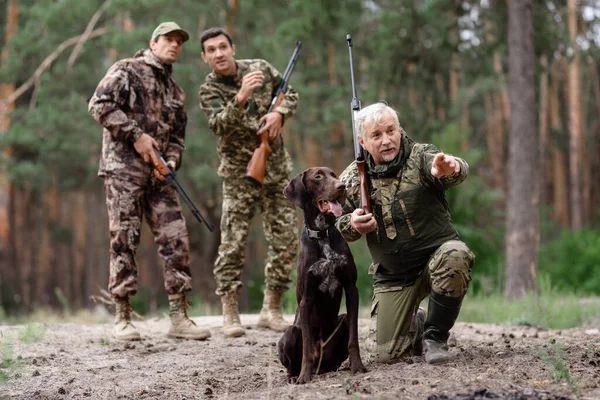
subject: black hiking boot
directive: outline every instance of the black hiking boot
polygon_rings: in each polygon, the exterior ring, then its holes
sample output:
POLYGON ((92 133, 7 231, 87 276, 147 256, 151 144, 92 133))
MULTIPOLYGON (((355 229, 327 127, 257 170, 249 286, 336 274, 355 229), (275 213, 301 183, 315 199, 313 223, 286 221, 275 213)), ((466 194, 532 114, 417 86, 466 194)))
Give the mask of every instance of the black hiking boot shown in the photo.
POLYGON ((433 365, 437 365, 446 363, 452 360, 452 356, 448 351, 447 341, 449 337, 449 331, 453 327, 461 309, 462 298, 453 298, 438 294, 432 291, 430 295, 427 316, 423 338, 423 347, 426 362, 433 365))

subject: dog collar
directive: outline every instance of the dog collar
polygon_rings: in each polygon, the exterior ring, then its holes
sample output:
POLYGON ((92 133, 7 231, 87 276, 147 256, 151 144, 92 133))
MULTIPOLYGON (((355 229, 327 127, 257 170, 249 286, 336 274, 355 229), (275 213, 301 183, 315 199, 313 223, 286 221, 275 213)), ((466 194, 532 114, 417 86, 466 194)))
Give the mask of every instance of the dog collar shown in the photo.
POLYGON ((335 226, 331 226, 324 230, 314 230, 310 229, 306 223, 304 225, 307 236, 312 239, 323 239, 329 237, 329 232, 331 229, 335 229, 335 226))

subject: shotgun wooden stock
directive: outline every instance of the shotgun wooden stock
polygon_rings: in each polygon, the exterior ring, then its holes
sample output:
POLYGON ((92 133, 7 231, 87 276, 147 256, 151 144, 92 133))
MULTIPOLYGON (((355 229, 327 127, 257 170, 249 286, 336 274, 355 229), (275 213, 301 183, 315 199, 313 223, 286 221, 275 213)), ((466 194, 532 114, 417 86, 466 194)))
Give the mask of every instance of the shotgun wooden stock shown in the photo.
POLYGON ((266 132, 260 135, 260 144, 254 151, 251 159, 247 167, 247 173, 246 178, 257 183, 262 185, 264 181, 264 177, 266 169, 267 160, 272 151, 268 139, 266 132))
MULTIPOLYGON (((272 151, 268 139, 267 132, 260 134, 260 144, 254 151, 251 159, 247 166, 247 170, 246 179, 259 185, 263 185, 266 168, 267 160, 272 151)), ((275 92, 266 114, 271 112, 279 106, 284 99, 287 89, 290 76, 295 66, 301 45, 301 41, 297 41, 296 46, 284 73, 280 84, 275 92)), ((264 122, 258 129, 262 129, 265 124, 264 122)))
POLYGON ((371 200, 369 194, 369 187, 366 167, 366 163, 364 159, 356 161, 358 170, 359 180, 360 202, 360 207, 367 213, 371 213, 371 200))
MULTIPOLYGON (((251 159, 247 166, 247 173, 246 178, 249 180, 262 185, 264 182, 264 177, 266 169, 267 160, 272 151, 271 147, 270 147, 267 133, 263 133, 260 135, 260 144, 254 151, 251 159)), ((284 94, 280 93, 273 108, 276 108, 280 105, 284 98, 284 94)))

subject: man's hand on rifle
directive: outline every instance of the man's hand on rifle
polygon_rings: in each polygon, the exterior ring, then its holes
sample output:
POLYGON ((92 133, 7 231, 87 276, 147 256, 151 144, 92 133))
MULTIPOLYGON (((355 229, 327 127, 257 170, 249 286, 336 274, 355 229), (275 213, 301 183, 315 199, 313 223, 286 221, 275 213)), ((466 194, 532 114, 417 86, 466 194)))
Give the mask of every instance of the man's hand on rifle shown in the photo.
MULTIPOLYGON (((153 173, 156 178, 162 181, 166 180, 165 179, 165 177, 155 168, 154 167, 153 173)), ((175 167, 175 162, 171 160, 167 161, 167 165, 168 165, 170 169, 174 171, 176 166, 175 167)), ((160 160, 157 161, 160 162, 160 160)))
POLYGON ((377 227, 377 223, 372 213, 365 214, 365 211, 361 208, 354 211, 351 215, 351 225, 353 229, 362 234, 366 234, 374 231, 377 227))
POLYGON ((145 162, 149 163, 153 163, 153 157, 155 157, 154 149, 159 149, 159 145, 153 137, 145 133, 141 133, 143 134, 134 142, 134 147, 137 152, 142 156, 145 162))
POLYGON ((241 106, 245 106, 248 99, 252 94, 254 89, 261 87, 264 79, 264 74, 260 71, 256 71, 245 75, 242 79, 242 85, 237 95, 237 101, 241 106))
POLYGON ((257 133, 258 135, 265 133, 268 135, 269 140, 274 140, 278 138, 281 130, 283 118, 282 114, 278 112, 274 111, 263 116, 259 121, 259 127, 264 121, 265 123, 264 127, 260 129, 257 133))

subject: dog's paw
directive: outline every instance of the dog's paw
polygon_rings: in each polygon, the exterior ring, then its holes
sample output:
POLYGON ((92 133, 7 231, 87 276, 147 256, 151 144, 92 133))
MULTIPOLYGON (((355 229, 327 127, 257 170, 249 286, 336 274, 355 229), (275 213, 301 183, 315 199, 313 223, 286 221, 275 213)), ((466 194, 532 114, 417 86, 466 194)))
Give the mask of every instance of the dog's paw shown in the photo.
POLYGON ((358 362, 351 363, 350 368, 350 369, 353 374, 360 373, 364 373, 368 372, 367 368, 363 365, 362 361, 358 361, 358 362))
POLYGON ((306 374, 301 374, 296 381, 296 384, 303 384, 308 383, 311 381, 311 377, 310 374, 308 374, 304 373, 306 374))

